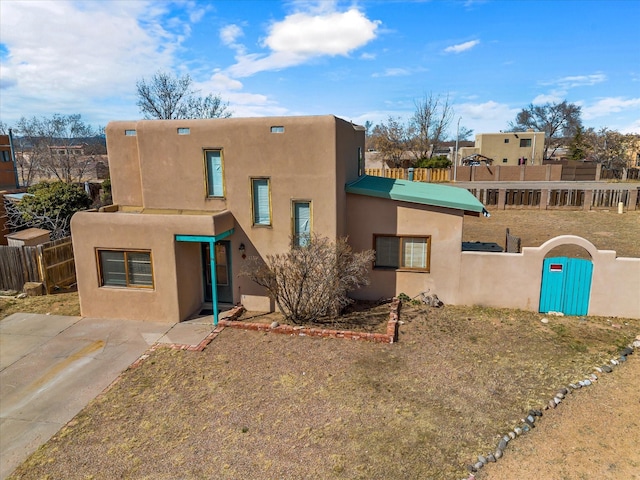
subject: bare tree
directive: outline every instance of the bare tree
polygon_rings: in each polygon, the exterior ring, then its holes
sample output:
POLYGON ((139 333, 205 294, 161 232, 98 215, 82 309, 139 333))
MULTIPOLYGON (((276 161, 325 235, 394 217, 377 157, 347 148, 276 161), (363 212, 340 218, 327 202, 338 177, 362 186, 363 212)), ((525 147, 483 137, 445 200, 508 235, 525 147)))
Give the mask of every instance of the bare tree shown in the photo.
POLYGON ((200 96, 198 91, 194 90, 192 86, 193 81, 188 74, 179 77, 163 72, 156 72, 148 83, 144 78, 136 83, 138 99, 137 104, 142 114, 148 119, 184 119, 230 117, 231 113, 228 109, 228 104, 223 104, 220 96, 211 94, 204 97, 200 96))
POLYGON ((382 123, 374 127, 371 137, 371 142, 375 148, 382 156, 383 160, 389 163, 395 167, 401 167, 404 155, 410 148, 411 131, 402 121, 399 117, 394 117, 390 116, 386 123, 382 123))
POLYGON ((305 247, 293 248, 289 252, 282 254, 268 255, 265 263, 254 259, 242 273, 267 290, 268 294, 273 298, 286 319, 295 323, 318 320, 323 317, 337 315, 353 301, 348 297, 348 293, 368 283, 368 272, 375 255, 372 250, 354 253, 344 237, 332 243, 328 238, 312 236, 305 247))
POLYGON ((545 132, 545 142, 543 158, 549 158, 548 151, 552 144, 554 149, 551 154, 558 148, 566 144, 575 135, 577 127, 582 125, 581 116, 581 107, 566 101, 559 103, 547 103, 543 105, 535 105, 531 104, 517 114, 515 123, 511 121, 509 125, 512 131, 525 131, 529 129, 536 131, 545 132))
POLYGON ((431 93, 418 100, 415 101, 415 111, 410 123, 412 132, 411 151, 415 158, 416 162, 422 159, 431 158, 438 147, 445 139, 454 114, 453 109, 449 101, 449 97, 435 96, 431 93))
POLYGON ((27 186, 31 184, 37 174, 45 173, 63 182, 69 183, 82 180, 87 169, 91 162, 91 157, 85 154, 84 149, 87 141, 95 138, 98 132, 89 125, 84 123, 79 114, 67 115, 55 114, 51 117, 33 117, 29 119, 22 117, 17 124, 16 133, 21 136, 16 157, 17 164, 21 174, 21 184, 27 186))

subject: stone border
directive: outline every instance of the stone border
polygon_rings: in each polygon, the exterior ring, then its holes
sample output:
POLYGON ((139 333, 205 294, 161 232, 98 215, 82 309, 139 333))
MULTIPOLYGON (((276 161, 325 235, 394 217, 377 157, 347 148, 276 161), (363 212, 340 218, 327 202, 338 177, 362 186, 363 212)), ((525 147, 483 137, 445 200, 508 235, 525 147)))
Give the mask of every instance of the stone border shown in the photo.
MULTIPOLYGON (((598 367, 594 367, 594 372, 586 375, 584 379, 568 385, 559 389, 553 398, 544 406, 543 410, 550 410, 554 409, 568 397, 574 391, 593 385, 598 379, 600 375, 612 373, 614 368, 627 361, 627 356, 632 355, 635 349, 640 349, 640 334, 633 343, 629 346, 621 350, 618 358, 611 359, 608 363, 598 367)), ((535 428, 535 423, 537 419, 543 416, 542 410, 531 409, 525 417, 521 419, 520 424, 503 436, 500 440, 494 453, 490 453, 486 455, 478 455, 476 463, 466 466, 470 473, 468 477, 463 478, 462 480, 475 480, 475 473, 489 463, 494 463, 503 456, 504 451, 507 447, 509 442, 535 428)))
POLYGON ((300 336, 320 337, 331 338, 341 338, 391 344, 398 341, 399 314, 401 303, 399 299, 394 297, 390 305, 390 313, 386 333, 377 333, 357 332, 345 330, 324 329, 320 328, 285 325, 281 325, 276 322, 271 324, 255 322, 246 322, 237 320, 238 316, 245 310, 242 306, 235 307, 235 310, 239 310, 237 316, 235 311, 230 317, 219 321, 219 325, 225 327, 257 331, 300 336))

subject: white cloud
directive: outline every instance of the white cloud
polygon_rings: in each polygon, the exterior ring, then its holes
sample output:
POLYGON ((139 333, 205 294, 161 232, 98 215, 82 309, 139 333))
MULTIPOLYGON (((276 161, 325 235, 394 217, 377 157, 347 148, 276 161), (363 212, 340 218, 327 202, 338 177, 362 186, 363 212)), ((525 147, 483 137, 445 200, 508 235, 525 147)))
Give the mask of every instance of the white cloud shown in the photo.
POLYGON ((322 11, 306 12, 297 12, 287 16, 284 20, 270 24, 268 35, 262 44, 271 51, 268 55, 256 53, 237 56, 237 63, 227 70, 230 75, 236 77, 250 76, 261 71, 276 70, 305 63, 311 59, 324 56, 344 56, 368 43, 376 37, 376 31, 380 22, 370 20, 361 12, 354 7, 344 12, 328 11, 328 6, 334 7, 333 3, 321 4, 322 11))
POLYGON ((92 110, 92 105, 107 98, 118 99, 113 102, 122 104, 125 96, 132 108, 115 107, 116 112, 102 112, 110 118, 122 118, 135 110, 135 81, 160 69, 169 69, 184 37, 185 25, 170 26, 165 5, 141 1, 133 2, 93 2, 47 1, 33 2, 3 1, 0 19, 3 46, 9 51, 2 63, 3 90, 2 115, 7 122, 23 116, 48 115, 54 112, 65 113, 83 113, 92 110))
POLYGON ((626 126, 621 128, 620 131, 623 134, 640 134, 640 118, 634 121, 630 124, 626 126))
POLYGON ((543 85, 557 85, 564 89, 586 86, 591 86, 607 81, 607 76, 602 73, 594 73, 596 74, 568 76, 563 77, 547 83, 543 83, 543 85))
POLYGON ((364 53, 360 55, 360 58, 364 60, 374 60, 377 58, 376 54, 368 53, 364 53))
POLYGON ((387 68, 384 72, 380 73, 375 73, 371 75, 374 77, 389 77, 406 76, 411 74, 410 70, 403 68, 387 68))
POLYGON ((224 27, 220 30, 220 37, 223 43, 236 51, 238 55, 243 55, 246 50, 245 46, 237 42, 238 38, 242 37, 244 34, 241 28, 235 24, 231 24, 224 27))
POLYGON ((583 118, 586 120, 607 116, 613 113, 618 113, 627 110, 634 110, 637 112, 640 108, 640 98, 625 99, 622 97, 610 97, 606 98, 603 98, 591 105, 587 106, 583 106, 582 111, 583 118))
POLYGON ((548 103, 558 103, 563 101, 567 92, 565 91, 556 91, 558 90, 550 92, 549 94, 541 94, 537 96, 532 100, 532 104, 536 105, 540 105, 548 103))
POLYGON ((507 105, 493 101, 488 101, 483 103, 463 103, 454 105, 456 116, 462 117, 461 125, 474 130, 474 133, 494 133, 508 128, 508 124, 515 119, 519 109, 515 108, 511 108, 507 105))
POLYGON ((479 44, 481 40, 473 40, 467 42, 450 46, 444 49, 444 53, 453 53, 457 54, 463 52, 472 48, 479 44))

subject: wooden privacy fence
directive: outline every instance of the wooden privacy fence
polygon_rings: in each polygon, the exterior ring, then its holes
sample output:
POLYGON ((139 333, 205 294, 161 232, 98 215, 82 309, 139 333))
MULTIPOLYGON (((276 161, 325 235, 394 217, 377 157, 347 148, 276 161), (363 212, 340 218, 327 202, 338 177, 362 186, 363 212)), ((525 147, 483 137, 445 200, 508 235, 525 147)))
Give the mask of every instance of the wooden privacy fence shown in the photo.
POLYGON ((76 283, 75 266, 71 237, 67 237, 35 246, 14 247, 0 246, 0 290, 22 290, 25 283, 30 282, 42 282, 45 290, 48 295, 57 288, 69 286, 76 283))
MULTIPOLYGON (((413 171, 413 180, 423 182, 446 182, 451 180, 449 168, 415 168, 413 171)), ((379 168, 369 168, 365 169, 365 174, 372 176, 379 176, 389 178, 408 180, 410 175, 409 169, 401 168, 387 168, 383 169, 379 168)))

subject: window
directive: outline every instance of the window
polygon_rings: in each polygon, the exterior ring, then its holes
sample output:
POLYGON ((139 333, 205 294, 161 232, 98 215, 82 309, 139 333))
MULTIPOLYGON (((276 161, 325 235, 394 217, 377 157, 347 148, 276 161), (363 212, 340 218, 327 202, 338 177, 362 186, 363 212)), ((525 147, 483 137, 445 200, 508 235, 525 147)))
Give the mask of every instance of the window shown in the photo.
POLYGON ((136 136, 137 134, 136 130, 132 129, 128 129, 130 130, 125 130, 125 136, 136 136))
POLYGON ((508 161, 508 159, 507 158, 503 158, 502 161, 502 163, 507 163, 508 161))
POLYGON ((272 126, 270 130, 272 134, 273 133, 284 133, 284 126, 272 126))
POLYGON ((207 187, 207 197, 224 197, 222 154, 221 150, 209 150, 205 152, 207 187))
POLYGON ((293 247, 303 247, 308 245, 311 233, 311 201, 293 201, 293 247))
POLYGON ((253 225, 258 226, 271 226, 271 221, 270 188, 270 183, 268 178, 251 178, 251 184, 253 225))
POLYGON ((508 144, 509 143, 509 139, 507 138, 505 138, 504 141, 505 144, 508 144))
POLYGON ((377 268, 411 269, 424 271, 428 272, 430 268, 430 247, 431 237, 380 236, 375 236, 375 249, 376 253, 375 266, 377 268))
POLYGON ((178 135, 189 135, 190 133, 190 128, 178 128, 177 131, 178 135))
POLYGON ((153 286, 153 278, 150 251, 128 251, 98 250, 100 286, 152 288, 153 286))
POLYGON ((363 175, 364 175, 365 171, 364 159, 362 149, 361 147, 358 147, 357 154, 358 152, 358 175, 359 177, 363 175))
POLYGON ((531 147, 532 141, 531 139, 520 139, 520 147, 531 147))
POLYGON ((11 161, 10 152, 5 150, 2 150, 1 153, 1 160, 2 162, 6 162, 11 161))

